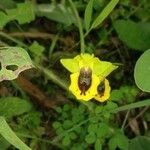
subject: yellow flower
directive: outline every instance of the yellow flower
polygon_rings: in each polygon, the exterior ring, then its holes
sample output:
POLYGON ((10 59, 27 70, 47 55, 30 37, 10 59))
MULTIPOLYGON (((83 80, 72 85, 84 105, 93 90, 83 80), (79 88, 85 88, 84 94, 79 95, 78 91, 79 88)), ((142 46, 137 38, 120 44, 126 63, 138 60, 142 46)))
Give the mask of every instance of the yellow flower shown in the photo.
POLYGON ((78 73, 74 73, 70 75, 71 81, 71 83, 69 89, 76 97, 77 99, 87 101, 91 99, 96 95, 97 91, 97 87, 100 82, 99 77, 97 77, 97 76, 93 74, 91 77, 91 81, 90 82, 92 83, 89 83, 89 86, 87 82, 89 81, 83 81, 83 85, 82 86, 80 82, 79 84, 79 78, 80 74, 78 73))
POLYGON ((109 82, 106 78, 105 80, 101 82, 97 88, 97 93, 94 98, 95 99, 100 102, 104 102, 104 101, 108 100, 108 99, 110 96, 111 86, 110 88, 109 82))
MULTIPOLYGON (((80 54, 82 55, 77 55, 75 58, 71 59, 62 59, 60 60, 64 67, 69 70, 72 74, 70 75, 71 81, 71 85, 70 83, 69 89, 76 97, 77 99, 87 101, 95 97, 96 94, 98 97, 97 92, 98 94, 97 90, 98 86, 102 80, 104 80, 106 76, 108 76, 113 70, 117 68, 118 67, 109 62, 104 61, 100 61, 97 57, 94 57, 94 55, 86 54, 80 54)), ((106 96, 108 92, 109 91, 111 90, 107 90, 107 92, 104 92, 106 96)), ((108 87, 107 84, 106 82, 106 86, 108 87)), ((106 89, 108 89, 107 87, 106 89)), ((101 101, 103 101, 102 99, 101 101)), ((107 83, 107 80, 106 81, 107 83)))

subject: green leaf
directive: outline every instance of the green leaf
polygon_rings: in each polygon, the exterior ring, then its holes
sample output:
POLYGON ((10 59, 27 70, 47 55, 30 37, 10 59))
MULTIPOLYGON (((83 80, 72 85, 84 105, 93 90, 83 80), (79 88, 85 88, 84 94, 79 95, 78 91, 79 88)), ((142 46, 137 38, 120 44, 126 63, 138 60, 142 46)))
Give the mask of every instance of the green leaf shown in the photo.
POLYGON ((143 51, 149 48, 150 48, 150 27, 149 29, 150 23, 146 23, 142 22, 136 23, 132 21, 128 20, 127 21, 125 20, 118 20, 114 22, 114 25, 115 29, 117 32, 119 36, 119 37, 127 46, 136 50, 141 50, 143 51))
POLYGON ((109 149, 111 150, 115 150, 117 147, 121 149, 122 150, 127 150, 128 148, 128 139, 122 132, 119 132, 115 133, 115 134, 109 141, 109 149))
POLYGON ((62 143, 64 146, 68 146, 69 145, 71 141, 69 135, 66 135, 63 139, 62 143))
POLYGON ((73 122, 70 120, 65 120, 63 124, 64 129, 68 129, 72 127, 73 126, 73 122))
POLYGON ((150 57, 150 49, 148 50, 141 55, 141 56, 136 63, 134 70, 134 75, 135 81, 138 87, 142 90, 148 92, 150 92, 150 59, 149 61, 150 57))
POLYGON ((27 69, 29 69, 33 67, 33 66, 32 62, 27 52, 23 48, 17 47, 5 47, 0 49, 0 56, 1 60, 0 61, 1 65, 0 76, 0 81, 7 80, 12 80, 16 78, 17 78, 20 73, 21 72, 27 69))
POLYGON ((95 148, 95 150, 102 150, 102 145, 100 140, 98 139, 97 139, 94 146, 95 148))
POLYGON ((0 11, 0 18, 1 20, 0 25, 0 29, 4 27, 8 22, 13 20, 17 20, 19 23, 20 24, 28 23, 34 20, 35 18, 35 14, 34 5, 30 2, 27 2, 23 3, 17 4, 17 8, 10 9, 6 9, 6 13, 2 13, 4 12, 0 11))
POLYGON ((0 0, 0 5, 2 9, 11 8, 15 7, 16 5, 16 3, 12 0, 0 0))
POLYGON ((21 150, 32 150, 30 148, 19 139, 9 126, 5 120, 4 117, 0 117, 0 134, 10 143, 17 148, 21 150))
POLYGON ((71 140, 75 140, 77 137, 76 133, 74 132, 70 132, 69 135, 71 140))
POLYGON ((129 143, 128 139, 125 135, 121 134, 118 134, 117 138, 118 140, 118 147, 123 150, 127 150, 128 149, 128 145, 129 143))
POLYGON ((52 124, 52 125, 54 129, 57 129, 62 126, 60 122, 56 121, 52 124))
POLYGON ((61 59, 60 61, 65 68, 71 72, 74 73, 79 71, 79 65, 77 61, 73 59, 61 59))
POLYGON ((1 19, 0 24, 0 29, 2 29, 7 23, 9 21, 7 15, 3 12, 0 11, 0 21, 1 19))
POLYGON ((31 52, 35 55, 39 57, 41 56, 45 48, 42 46, 36 41, 35 40, 29 48, 31 52))
POLYGON ((29 46, 29 50, 32 52, 34 59, 34 61, 38 64, 39 64, 41 60, 43 55, 42 55, 45 48, 36 41, 34 41, 30 47, 29 46))
POLYGON ((130 144, 129 145, 129 149, 127 150, 149 150, 150 148, 149 149, 150 145, 150 139, 147 137, 141 136, 139 136, 131 140, 130 144))
POLYGON ((50 4, 52 5, 44 4, 40 4, 42 5, 38 5, 36 9, 36 12, 37 16, 43 17, 44 16, 49 19, 51 20, 55 20, 54 21, 62 23, 66 25, 72 25, 70 24, 74 23, 76 24, 76 20, 74 15, 70 8, 71 7, 67 7, 61 4, 56 5, 50 4))
POLYGON ((116 150, 116 149, 118 145, 117 146, 117 141, 118 139, 113 137, 113 138, 110 139, 108 144, 109 148, 109 150, 116 150))
POLYGON ((99 123, 98 129, 97 129, 96 133, 98 138, 105 138, 109 135, 110 131, 109 126, 105 123, 99 123))
POLYGON ((109 99, 109 100, 118 102, 124 100, 128 102, 129 103, 133 102, 134 100, 135 102, 135 98, 139 91, 138 88, 137 88, 133 86, 120 86, 122 87, 118 90, 112 90, 111 95, 109 99))
POLYGON ((114 89, 116 90, 112 90, 109 100, 113 101, 117 101, 115 102, 120 101, 124 98, 124 96, 120 89, 118 90, 114 89))
POLYGON ((111 12, 117 4, 119 1, 120 0, 111 0, 99 15, 94 21, 92 24, 91 29, 90 30, 97 27, 97 26, 101 24, 104 20, 111 12))
POLYGON ((88 127, 88 132, 92 134, 95 133, 97 133, 98 125, 99 124, 90 124, 88 127))
POLYGON ((29 23, 35 19, 35 16, 34 7, 33 3, 29 2, 27 2, 23 3, 17 4, 17 8, 8 10, 6 10, 9 20, 16 20, 20 23, 19 24, 29 23))
POLYGON ((26 112, 28 112, 32 109, 32 105, 27 101, 17 97, 4 97, 6 98, 1 98, 0 101, 0 116, 3 116, 9 119, 13 117, 14 116, 20 115, 26 112))
POLYGON ((7 139, 6 141, 1 135, 0 138, 0 146, 1 150, 7 150, 9 148, 11 144, 8 142, 7 143, 7 139))
POLYGON ((115 113, 122 111, 128 110, 141 107, 148 106, 150 105, 150 99, 146 99, 148 100, 145 100, 133 103, 119 107, 115 109, 110 110, 112 111, 110 112, 115 113))
POLYGON ((90 0, 88 4, 87 5, 86 10, 85 8, 84 20, 86 31, 88 31, 90 27, 91 20, 93 11, 93 1, 95 0, 90 0))
POLYGON ((87 135, 86 134, 85 141, 89 144, 91 144, 95 142, 96 138, 95 133, 91 133, 87 135))

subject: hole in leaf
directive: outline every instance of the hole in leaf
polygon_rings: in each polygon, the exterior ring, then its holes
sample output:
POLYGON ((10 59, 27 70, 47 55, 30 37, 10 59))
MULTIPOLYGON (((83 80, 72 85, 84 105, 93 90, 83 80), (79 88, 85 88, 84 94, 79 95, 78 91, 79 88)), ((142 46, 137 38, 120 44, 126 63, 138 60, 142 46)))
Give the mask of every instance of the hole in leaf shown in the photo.
POLYGON ((6 66, 7 71, 8 70, 10 70, 14 71, 18 69, 18 66, 16 65, 10 65, 6 66))

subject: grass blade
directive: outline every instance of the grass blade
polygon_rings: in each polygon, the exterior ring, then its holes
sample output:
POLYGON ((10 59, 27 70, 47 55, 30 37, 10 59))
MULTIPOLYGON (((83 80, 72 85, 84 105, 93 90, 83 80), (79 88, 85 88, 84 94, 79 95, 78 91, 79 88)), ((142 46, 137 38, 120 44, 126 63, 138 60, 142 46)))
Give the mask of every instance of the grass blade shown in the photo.
POLYGON ((111 0, 108 4, 104 9, 94 21, 92 25, 90 30, 97 27, 97 26, 101 24, 104 19, 108 16, 117 4, 119 1, 120 0, 111 0))
POLYGON ((84 21, 86 30, 87 32, 90 27, 91 20, 93 11, 93 1, 95 0, 90 0, 88 4, 87 5, 86 10, 85 8, 84 21))
POLYGON ((0 117, 0 134, 10 143, 17 148, 21 150, 31 150, 28 146, 21 141, 12 130, 7 123, 4 117, 0 117))
POLYGON ((146 99, 148 100, 145 100, 138 102, 133 103, 123 106, 117 108, 113 110, 111 110, 111 112, 116 113, 122 111, 128 110, 141 107, 150 105, 150 99, 146 99))

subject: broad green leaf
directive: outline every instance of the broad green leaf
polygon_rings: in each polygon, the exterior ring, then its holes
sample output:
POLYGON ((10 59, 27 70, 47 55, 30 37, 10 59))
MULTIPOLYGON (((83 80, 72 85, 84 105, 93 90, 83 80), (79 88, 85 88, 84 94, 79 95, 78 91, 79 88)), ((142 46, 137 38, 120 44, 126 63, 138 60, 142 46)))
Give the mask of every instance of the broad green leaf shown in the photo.
POLYGON ((11 117, 23 114, 23 113, 28 112, 32 109, 32 105, 27 101, 17 97, 3 97, 5 98, 1 98, 0 101, 0 116, 3 116, 10 119, 11 117))
POLYGON ((90 27, 91 20, 93 11, 93 1, 95 0, 89 0, 89 3, 87 5, 86 10, 85 8, 84 20, 86 30, 87 32, 90 27))
POLYGON ((2 9, 5 9, 8 8, 6 9, 13 8, 17 5, 16 4, 13 0, 0 0, 0 5, 2 9))
POLYGON ((150 49, 148 50, 141 55, 141 56, 136 63, 134 70, 134 75, 135 81, 138 87, 142 90, 148 92, 150 92, 150 49))
POLYGON ((73 59, 61 59, 60 61, 65 68, 71 72, 74 73, 79 71, 79 65, 77 61, 73 59))
POLYGON ((7 143, 7 139, 6 141, 0 134, 0 146, 1 150, 6 150, 10 147, 10 143, 8 141, 7 143))
POLYGON ((130 144, 129 145, 129 149, 127 150, 149 150, 150 148, 150 138, 142 136, 139 136, 131 140, 130 144))
POLYGON ((1 29, 6 25, 8 21, 8 17, 7 16, 4 12, 0 11, 0 29, 1 29))
POLYGON ((127 46, 136 50, 141 50, 143 51, 148 49, 149 47, 150 49, 150 23, 146 23, 142 22, 137 23, 129 20, 118 20, 114 22, 114 25, 115 29, 117 32, 119 36, 119 37, 127 46))
POLYGON ((32 150, 30 148, 19 139, 9 126, 5 120, 4 117, 0 117, 0 134, 11 144, 15 147, 21 150, 32 150))
POLYGON ((56 5, 50 4, 52 5, 44 4, 40 4, 42 5, 38 5, 36 9, 36 15, 42 17, 44 16, 45 17, 51 20, 53 20, 57 22, 59 22, 67 25, 71 25, 73 23, 77 24, 76 21, 76 17, 75 19, 74 15, 69 7, 67 7, 61 4, 56 5))
POLYGON ((97 75, 105 78, 107 76, 114 70, 118 68, 118 66, 116 66, 109 62, 104 61, 100 61, 97 59, 96 58, 94 64, 93 68, 93 72, 97 75))
POLYGON ((33 67, 32 61, 31 60, 27 52, 23 48, 17 47, 5 47, 0 49, 0 59, 1 57, 0 62, 1 66, 0 75, 0 81, 7 80, 12 80, 18 77, 19 73, 27 69, 29 69, 33 67))
POLYGON ((35 12, 34 8, 35 10, 33 3, 29 2, 24 2, 26 3, 21 3, 17 5, 17 8, 8 10, 6 11, 8 15, 9 20, 16 20, 20 23, 19 24, 29 23, 35 19, 35 12))
POLYGON ((92 24, 91 29, 90 30, 97 27, 97 26, 101 24, 104 20, 111 12, 117 4, 119 1, 120 0, 111 0, 108 4, 99 15, 94 21, 92 24))
POLYGON ((27 2, 23 3, 17 4, 17 7, 12 9, 8 9, 4 10, 7 12, 5 13, 2 11, 0 11, 0 29, 1 29, 9 22, 13 20, 17 20, 19 23, 20 24, 28 23, 34 20, 35 18, 35 9, 33 3, 29 2, 27 2))

